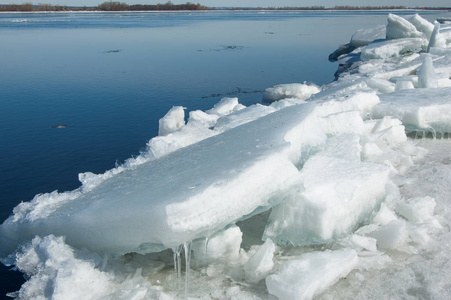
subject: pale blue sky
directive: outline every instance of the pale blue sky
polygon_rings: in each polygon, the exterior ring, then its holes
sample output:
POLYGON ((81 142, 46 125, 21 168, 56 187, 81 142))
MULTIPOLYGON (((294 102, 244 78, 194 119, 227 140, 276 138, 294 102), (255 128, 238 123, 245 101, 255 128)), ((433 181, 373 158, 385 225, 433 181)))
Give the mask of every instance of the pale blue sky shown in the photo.
MULTIPOLYGON (((211 7, 221 6, 230 7, 265 7, 302 6, 313 6, 315 5, 329 7, 333 7, 337 5, 374 6, 378 6, 399 5, 411 7, 421 6, 440 7, 451 7, 451 0, 362 0, 279 0, 196 0, 184 0, 180 1, 176 0, 172 0, 173 4, 187 3, 185 2, 199 3, 211 7)), ((5 4, 20 4, 26 2, 30 2, 35 4, 40 3, 44 3, 64 5, 83 6, 95 6, 107 0, 22 0, 0 0, 0 3, 5 4)), ((115 1, 124 2, 130 4, 151 4, 164 3, 168 0, 113 0, 115 1)))

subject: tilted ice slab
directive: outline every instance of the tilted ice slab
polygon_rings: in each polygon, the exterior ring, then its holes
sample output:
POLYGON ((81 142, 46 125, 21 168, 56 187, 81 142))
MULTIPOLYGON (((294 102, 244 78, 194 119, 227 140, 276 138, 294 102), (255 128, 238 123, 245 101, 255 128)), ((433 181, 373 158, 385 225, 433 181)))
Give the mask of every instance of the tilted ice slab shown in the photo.
POLYGON ((0 226, 1 255, 5 256, 15 250, 19 243, 30 240, 36 235, 44 236, 50 234, 65 236, 67 244, 80 248, 86 248, 92 251, 113 253, 148 252, 175 247, 184 242, 210 235, 249 214, 261 206, 271 206, 281 201, 298 180, 299 172, 295 165, 302 155, 303 148, 315 147, 327 138, 320 128, 313 102, 289 107, 174 152, 160 158, 140 165, 133 169, 126 169, 106 180, 87 192, 74 191, 73 199, 52 207, 40 215, 33 215, 33 211, 19 216, 12 216, 0 226))
POLYGON ((431 89, 427 88, 423 89, 414 89, 404 90, 389 94, 384 94, 379 96, 381 102, 375 106, 371 114, 372 118, 381 118, 385 116, 392 116, 402 121, 407 131, 421 131, 445 133, 451 132, 451 115, 447 112, 451 112, 451 88, 447 88, 431 89))
POLYGON ((413 53, 418 52, 422 50, 426 50, 428 43, 427 39, 421 38, 405 38, 401 39, 389 40, 377 41, 372 43, 362 49, 361 54, 361 60, 366 61, 372 59, 385 59, 393 57, 397 57, 409 53, 413 53))
MULTIPOLYGON (((386 27, 386 39, 390 40, 393 39, 412 38, 421 37, 425 36, 425 34, 417 30, 416 26, 407 20, 397 15, 390 13, 387 19, 388 23, 386 27)), ((415 20, 414 23, 418 23, 415 20)))
POLYGON ((434 24, 433 24, 419 15, 420 14, 416 14, 414 15, 406 18, 411 24, 415 26, 416 29, 420 32, 424 33, 428 39, 430 38, 434 29, 434 24))
POLYGON ((365 29, 361 29, 357 30, 355 34, 351 37, 351 44, 356 47, 360 47, 365 46, 376 40, 385 39, 386 35, 386 26, 382 25, 381 25, 374 28, 365 29))

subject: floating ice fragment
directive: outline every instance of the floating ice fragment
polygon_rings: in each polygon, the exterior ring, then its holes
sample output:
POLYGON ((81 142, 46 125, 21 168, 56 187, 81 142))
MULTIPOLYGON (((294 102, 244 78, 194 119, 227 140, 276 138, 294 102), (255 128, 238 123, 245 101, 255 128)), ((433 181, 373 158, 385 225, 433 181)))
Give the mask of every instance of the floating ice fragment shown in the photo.
POLYGON ((278 271, 266 278, 266 283, 269 293, 281 299, 288 300, 297 300, 312 299, 312 297, 319 294, 335 283, 341 278, 346 276, 358 265, 358 258, 355 250, 345 250, 329 251, 308 253, 287 261, 283 263, 278 271))

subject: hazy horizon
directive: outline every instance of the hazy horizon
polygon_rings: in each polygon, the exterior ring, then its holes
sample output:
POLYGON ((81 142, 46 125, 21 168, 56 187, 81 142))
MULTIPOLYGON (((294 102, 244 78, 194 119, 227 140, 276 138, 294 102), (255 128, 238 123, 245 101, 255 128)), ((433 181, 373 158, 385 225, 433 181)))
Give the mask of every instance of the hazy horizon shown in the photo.
MULTIPOLYGON (((279 0, 281 1, 272 0, 208 0, 194 1, 191 3, 198 3, 210 7, 298 7, 321 6, 327 7, 344 6, 393 6, 418 7, 451 7, 449 0, 433 0, 429 1, 419 0, 389 0, 369 1, 347 0, 321 0, 317 1, 313 0, 302 1, 296 0, 279 0)), ((54 5, 63 5, 80 7, 85 6, 93 7, 108 1, 102 0, 82 0, 78 1, 72 0, 49 0, 44 3, 54 5)), ((128 0, 120 1, 117 2, 122 2, 130 5, 135 4, 155 4, 169 2, 165 0, 160 1, 148 0, 128 0)), ((38 2, 22 0, 9 0, 4 2, 0 0, 0 4, 6 5, 11 4, 22 4, 28 2, 35 4, 38 4, 42 2, 38 2)), ((191 1, 179 1, 175 0, 171 3, 178 4, 184 4, 191 1)))

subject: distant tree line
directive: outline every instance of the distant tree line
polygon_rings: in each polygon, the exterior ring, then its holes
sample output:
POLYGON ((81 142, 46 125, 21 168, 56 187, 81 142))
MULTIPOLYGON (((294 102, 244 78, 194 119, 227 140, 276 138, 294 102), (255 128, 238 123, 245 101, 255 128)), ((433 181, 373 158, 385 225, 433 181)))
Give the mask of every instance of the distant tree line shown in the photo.
POLYGON ((210 8, 210 10, 289 10, 308 11, 312 11, 316 10, 320 11, 325 10, 329 11, 330 10, 374 10, 393 10, 408 9, 431 10, 449 10, 451 7, 416 7, 394 6, 337 6, 333 7, 315 6, 310 6, 306 7, 251 7, 245 8, 241 7, 225 8, 227 7, 221 8, 210 8))
POLYGON ((87 7, 65 6, 46 4, 39 4, 35 5, 28 2, 21 4, 10 4, 4 5, 0 4, 0 11, 75 11, 163 11, 186 10, 298 10, 302 11, 325 10, 388 10, 411 9, 434 10, 450 9, 450 7, 419 7, 411 8, 403 6, 336 6, 332 8, 327 8, 323 6, 293 7, 256 7, 244 8, 240 7, 232 8, 228 7, 220 8, 209 8, 198 3, 196 4, 189 2, 182 4, 174 4, 170 1, 163 4, 147 5, 138 4, 130 5, 123 2, 107 1, 95 7, 87 7))
MULTIPOLYGON (((63 6, 58 5, 44 4, 33 5, 32 3, 26 3, 18 4, 0 5, 0 11, 13 11, 11 12, 18 11, 24 12, 33 11, 62 11, 75 10, 71 7, 63 6)), ((81 8, 76 9, 81 11, 81 8)))
POLYGON ((25 12, 30 11, 97 11, 145 11, 178 10, 209 10, 209 8, 198 3, 195 4, 188 2, 184 4, 174 4, 170 1, 164 4, 148 5, 140 5, 142 4, 131 5, 121 2, 108 1, 101 4, 96 7, 81 7, 65 6, 46 4, 39 4, 35 5, 31 3, 0 5, 0 11, 21 11, 25 12))
POLYGON ((170 1, 164 4, 146 5, 139 4, 131 5, 121 2, 113 2, 105 2, 99 5, 98 9, 105 11, 163 11, 186 10, 209 10, 209 8, 198 3, 194 4, 190 2, 183 4, 174 4, 170 1))

